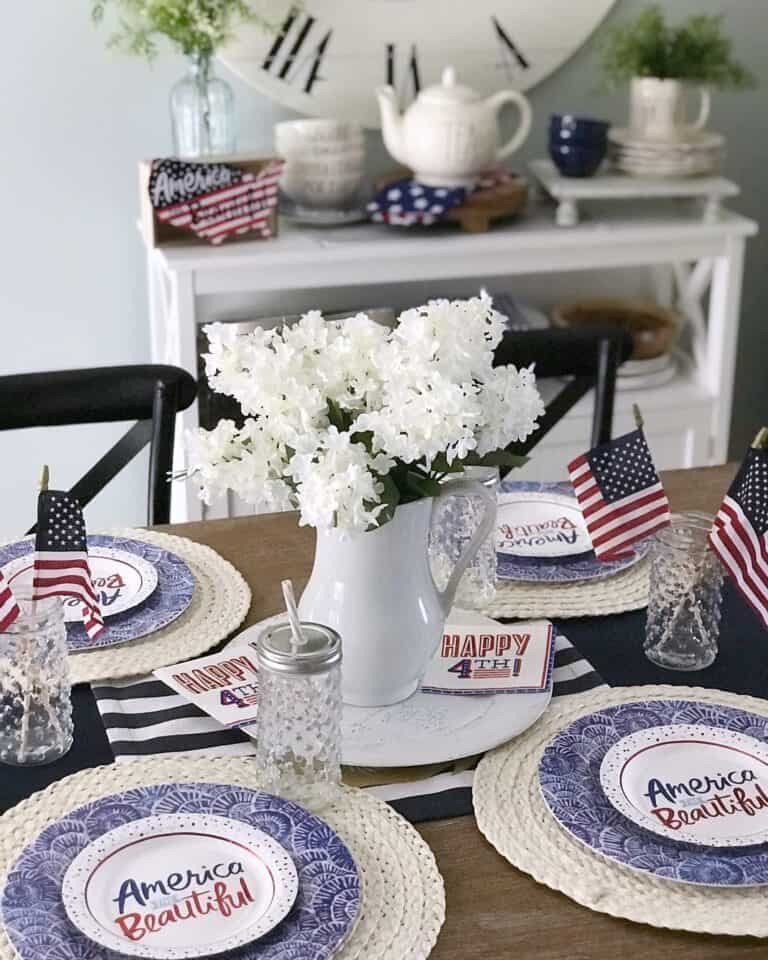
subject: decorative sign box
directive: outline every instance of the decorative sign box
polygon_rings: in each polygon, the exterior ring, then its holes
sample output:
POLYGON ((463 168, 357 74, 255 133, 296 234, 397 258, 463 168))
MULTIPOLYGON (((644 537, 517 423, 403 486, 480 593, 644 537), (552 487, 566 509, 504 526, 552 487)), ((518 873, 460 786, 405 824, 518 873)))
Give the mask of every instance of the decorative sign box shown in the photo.
POLYGON ((204 161, 158 158, 140 162, 139 177, 142 228, 146 244, 153 247, 171 244, 217 244, 241 240, 268 239, 277 236, 278 182, 284 162, 278 158, 233 155, 209 158, 204 161))

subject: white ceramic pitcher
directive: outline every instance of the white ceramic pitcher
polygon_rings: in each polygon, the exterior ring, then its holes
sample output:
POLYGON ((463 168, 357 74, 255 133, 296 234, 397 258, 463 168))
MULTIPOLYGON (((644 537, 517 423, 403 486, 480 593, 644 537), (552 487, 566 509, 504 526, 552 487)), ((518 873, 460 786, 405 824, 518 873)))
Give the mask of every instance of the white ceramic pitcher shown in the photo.
POLYGON ((630 96, 630 126, 634 134, 644 139, 665 142, 677 142, 704 128, 708 119, 710 110, 710 94, 706 88, 698 88, 700 99, 699 114, 692 123, 688 121, 686 113, 686 86, 679 80, 648 77, 634 77, 631 83, 630 96))
POLYGON ((430 570, 427 543, 435 498, 427 498, 397 507, 393 519, 372 532, 352 533, 336 530, 318 530, 314 567, 298 607, 302 620, 333 627, 342 637, 342 689, 344 702, 358 706, 381 706, 404 700, 415 691, 438 644, 462 574, 493 527, 496 508, 496 494, 474 480, 457 480, 444 483, 439 498, 456 494, 476 496, 487 504, 480 525, 466 546, 443 592, 437 589, 430 570))

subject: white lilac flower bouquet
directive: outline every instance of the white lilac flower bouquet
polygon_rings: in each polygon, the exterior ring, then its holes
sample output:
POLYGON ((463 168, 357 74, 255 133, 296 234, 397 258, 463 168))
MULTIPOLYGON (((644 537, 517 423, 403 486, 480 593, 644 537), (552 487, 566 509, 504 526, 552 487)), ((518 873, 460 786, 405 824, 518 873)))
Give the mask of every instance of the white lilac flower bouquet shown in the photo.
POLYGON ((530 435, 543 409, 532 369, 493 368, 493 353, 504 332, 504 320, 486 294, 464 301, 437 300, 403 312, 392 330, 361 314, 338 321, 326 321, 318 310, 307 313, 295 325, 238 335, 230 325, 216 323, 205 328, 211 348, 205 359, 209 384, 216 391, 236 398, 247 418, 240 430, 232 420, 222 420, 213 431, 198 430, 188 436, 188 474, 196 479, 205 502, 229 488, 261 512, 299 508, 301 524, 361 531, 375 528, 390 519, 397 505, 436 494, 442 479, 471 465, 518 465, 520 461, 503 448, 530 435))

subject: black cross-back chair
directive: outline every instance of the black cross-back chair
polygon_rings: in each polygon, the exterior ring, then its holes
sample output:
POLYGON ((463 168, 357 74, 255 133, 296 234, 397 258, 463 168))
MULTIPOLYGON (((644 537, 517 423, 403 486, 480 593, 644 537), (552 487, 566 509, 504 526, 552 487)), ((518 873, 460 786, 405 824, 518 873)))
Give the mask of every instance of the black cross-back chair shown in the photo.
POLYGON ((127 365, 108 367, 13 375, 0 377, 0 430, 137 420, 127 433, 68 491, 85 507, 148 443, 150 448, 148 479, 147 525, 168 523, 170 519, 171 485, 168 477, 172 464, 176 414, 193 404, 198 384, 190 374, 180 368, 164 365, 127 365))
POLYGON ((611 329, 568 330, 551 328, 543 330, 507 332, 495 350, 494 366, 513 364, 519 368, 534 363, 537 379, 564 377, 571 378, 548 404, 534 432, 524 441, 510 444, 507 450, 518 455, 527 455, 590 389, 595 388, 591 440, 591 448, 612 438, 613 416, 617 367, 631 356, 632 340, 629 334, 611 329))

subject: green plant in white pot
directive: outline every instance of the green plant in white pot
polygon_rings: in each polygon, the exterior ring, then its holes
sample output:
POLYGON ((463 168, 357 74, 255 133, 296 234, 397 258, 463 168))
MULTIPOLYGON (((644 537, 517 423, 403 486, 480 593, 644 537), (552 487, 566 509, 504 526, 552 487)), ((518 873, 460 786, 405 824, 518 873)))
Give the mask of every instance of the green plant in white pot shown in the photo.
POLYGON ((246 0, 92 0, 92 17, 99 24, 114 10, 117 22, 109 44, 130 53, 151 59, 156 55, 158 38, 163 37, 188 60, 188 73, 174 87, 171 93, 171 111, 175 152, 177 156, 193 158, 210 155, 233 153, 236 147, 236 132, 233 91, 226 81, 214 75, 212 61, 218 49, 232 37, 238 25, 247 21, 261 23, 267 30, 272 28, 246 0))
POLYGON ((238 400, 247 419, 240 430, 231 420, 191 435, 188 468, 206 498, 230 489, 262 511, 299 508, 300 522, 318 529, 314 569, 300 602, 301 618, 331 626, 341 634, 343 651, 342 682, 345 701, 362 706, 383 705, 407 698, 416 688, 440 639, 460 576, 494 525, 496 498, 481 483, 461 477, 466 465, 514 465, 519 462, 504 447, 531 434, 543 409, 532 370, 493 366, 494 349, 503 335, 504 321, 485 296, 465 301, 435 301, 403 313, 392 330, 363 315, 328 322, 315 310, 293 325, 239 336, 230 324, 207 327, 211 349, 205 364, 211 387, 238 400), (432 581, 427 554, 427 538, 434 501, 456 493, 482 498, 486 515, 442 591, 432 581))
POLYGON ((619 25, 609 32, 602 48, 602 71, 609 86, 615 88, 630 83, 630 127, 634 133, 645 139, 667 142, 681 141, 706 125, 710 107, 709 89, 742 89, 755 85, 751 72, 733 57, 731 40, 723 33, 723 17, 708 15, 693 15, 675 27, 668 24, 660 7, 654 4, 644 8, 633 21, 619 25), (699 114, 691 124, 686 117, 685 91, 692 87, 698 88, 700 96, 699 114))

